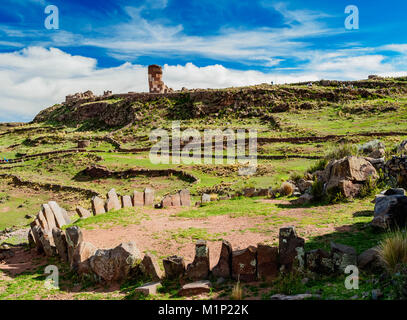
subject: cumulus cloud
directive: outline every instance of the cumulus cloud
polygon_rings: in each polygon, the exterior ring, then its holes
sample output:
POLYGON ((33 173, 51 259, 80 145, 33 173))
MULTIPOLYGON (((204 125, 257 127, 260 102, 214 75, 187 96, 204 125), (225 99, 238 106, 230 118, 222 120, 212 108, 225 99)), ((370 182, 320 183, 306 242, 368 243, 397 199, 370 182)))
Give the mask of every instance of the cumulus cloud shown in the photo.
MULTIPOLYGON (((56 103, 64 101, 66 95, 91 90, 96 94, 102 94, 104 90, 111 90, 115 93, 138 92, 148 92, 147 73, 147 66, 125 63, 119 66, 110 68, 98 68, 96 59, 72 55, 56 48, 29 47, 22 50, 9 53, 0 53, 0 117, 0 121, 30 121, 41 110, 56 103)), ((202 67, 198 67, 191 63, 184 65, 164 65, 164 80, 166 84, 175 89, 188 88, 223 88, 235 86, 242 86, 273 82, 277 84, 307 81, 313 81, 321 79, 361 79, 372 73, 384 75, 403 75, 407 73, 397 69, 381 55, 372 55, 362 54, 349 57, 349 52, 337 52, 328 54, 316 53, 309 65, 299 71, 288 69, 276 71, 272 73, 229 69, 219 64, 202 67)))

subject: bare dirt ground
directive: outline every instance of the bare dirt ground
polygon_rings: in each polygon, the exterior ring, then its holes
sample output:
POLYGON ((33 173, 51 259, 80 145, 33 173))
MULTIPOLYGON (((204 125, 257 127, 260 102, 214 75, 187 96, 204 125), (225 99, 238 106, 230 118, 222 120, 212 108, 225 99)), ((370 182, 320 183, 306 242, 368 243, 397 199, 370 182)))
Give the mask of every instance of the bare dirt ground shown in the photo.
MULTIPOLYGON (((150 210, 149 214, 150 220, 142 220, 140 224, 125 226, 115 226, 108 229, 95 229, 89 230, 83 229, 84 240, 90 242, 99 248, 112 248, 124 242, 134 241, 142 252, 150 251, 156 254, 159 259, 171 255, 178 255, 184 257, 186 263, 192 262, 195 254, 195 239, 187 236, 183 237, 179 234, 190 228, 203 229, 207 230, 208 243, 211 267, 217 264, 221 247, 221 239, 229 241, 232 245, 234 250, 243 249, 251 245, 255 246, 259 243, 265 243, 272 244, 278 241, 279 226, 272 227, 266 232, 253 232, 247 229, 269 222, 265 216, 253 217, 238 217, 234 218, 224 215, 197 219, 174 217, 177 209, 150 210)), ((307 234, 322 234, 335 231, 335 227, 323 228, 317 228, 310 226, 302 229, 301 236, 307 239, 307 234)), ((307 216, 303 208, 281 210, 278 215, 294 217, 300 219, 307 216)), ((273 203, 287 204, 290 202, 278 200, 261 200, 273 203)), ((292 225, 296 225, 295 221, 292 225)))

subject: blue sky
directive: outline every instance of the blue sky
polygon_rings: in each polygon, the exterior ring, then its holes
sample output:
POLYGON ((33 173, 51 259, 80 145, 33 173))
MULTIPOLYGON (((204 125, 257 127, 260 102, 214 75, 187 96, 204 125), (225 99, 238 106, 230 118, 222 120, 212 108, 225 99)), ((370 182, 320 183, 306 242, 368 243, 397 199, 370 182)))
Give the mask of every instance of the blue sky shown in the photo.
POLYGON ((306 1, 234 0, 140 0, 134 1, 24 0, 3 0, 0 12, 0 80, 3 85, 0 91, 0 121, 29 120, 41 109, 62 101, 66 94, 90 89, 100 94, 105 88, 120 92, 147 90, 146 66, 153 63, 164 65, 164 81, 177 90, 182 87, 215 88, 269 82, 281 83, 322 79, 362 79, 373 73, 392 76, 407 74, 407 41, 405 37, 407 2, 400 0, 386 2, 376 1, 332 1, 310 0, 306 1), (46 15, 43 11, 47 5, 56 5, 59 10, 59 30, 48 30, 43 26, 46 15), (355 4, 359 10, 359 30, 346 30, 344 23, 347 16, 344 8, 355 4))

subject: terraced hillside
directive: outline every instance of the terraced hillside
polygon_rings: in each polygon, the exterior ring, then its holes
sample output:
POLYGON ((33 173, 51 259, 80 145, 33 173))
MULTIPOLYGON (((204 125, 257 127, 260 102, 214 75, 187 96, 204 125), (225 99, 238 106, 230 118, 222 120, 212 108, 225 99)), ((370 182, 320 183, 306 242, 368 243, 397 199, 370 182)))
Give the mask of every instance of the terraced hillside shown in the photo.
MULTIPOLYGON (((294 204, 299 195, 285 194, 279 189, 284 181, 296 181, 324 167, 329 159, 340 150, 348 150, 346 155, 361 155, 357 147, 375 139, 384 143, 386 160, 398 153, 397 147, 407 138, 407 77, 348 82, 322 81, 309 84, 267 85, 219 90, 190 91, 165 94, 115 94, 108 98, 96 98, 53 106, 39 113, 31 124, 0 125, 0 195, 0 230, 4 230, 0 241, 14 248, 14 256, 7 258, 0 268, 0 299, 26 298, 91 299, 113 299, 134 298, 134 288, 140 284, 139 280, 130 280, 118 286, 104 287, 97 283, 77 279, 61 262, 36 255, 35 249, 27 249, 27 234, 29 226, 43 204, 53 199, 70 214, 73 225, 81 226, 86 240, 100 247, 109 248, 134 239, 142 252, 149 252, 160 259, 175 253, 182 255, 188 263, 194 259, 194 240, 206 239, 210 248, 211 265, 215 265, 218 259, 221 239, 229 240, 235 249, 263 243, 277 246, 280 228, 290 225, 295 226, 298 234, 306 240, 306 249, 329 248, 331 241, 353 246, 358 254, 378 244, 386 235, 375 232, 369 225, 373 217, 373 196, 383 185, 363 196, 339 201, 320 201, 304 204, 294 204), (227 164, 226 154, 222 163, 152 164, 148 155, 155 142, 149 140, 150 131, 157 128, 167 129, 170 135, 174 120, 180 121, 180 130, 193 129, 203 132, 207 129, 257 129, 257 171, 249 176, 239 176, 239 169, 245 164, 227 164), (156 190, 156 204, 166 195, 182 189, 190 189, 193 204, 202 201, 202 194, 210 194, 215 201, 186 208, 125 209, 81 220, 75 210, 78 205, 91 210, 90 199, 95 195, 102 197, 113 187, 120 195, 131 194, 134 190, 143 191, 147 186, 156 190), (43 288, 44 268, 51 262, 63 269, 60 289, 49 292, 43 288), (140 174, 129 176, 92 177, 86 174, 86 168, 101 166, 115 173, 139 168, 140 174), (153 175, 142 172, 171 169, 194 177, 193 181, 176 174, 153 175), (266 195, 255 197, 245 197, 250 188, 274 190, 266 195), (90 146, 78 149, 78 141, 90 140, 90 146)), ((245 298, 267 299, 276 293, 294 294, 309 291, 327 299, 351 298, 356 294, 343 286, 345 274, 325 277, 279 278, 270 283, 244 285, 245 298)), ((361 278, 358 299, 370 299, 372 295, 362 295, 382 284, 371 281, 372 274, 366 273, 361 278)), ((233 282, 217 284, 214 280, 214 289, 205 298, 230 298, 233 282)), ((179 298, 177 291, 179 284, 169 283, 153 299, 179 298)), ((392 299, 392 288, 384 286, 385 296, 392 299)))

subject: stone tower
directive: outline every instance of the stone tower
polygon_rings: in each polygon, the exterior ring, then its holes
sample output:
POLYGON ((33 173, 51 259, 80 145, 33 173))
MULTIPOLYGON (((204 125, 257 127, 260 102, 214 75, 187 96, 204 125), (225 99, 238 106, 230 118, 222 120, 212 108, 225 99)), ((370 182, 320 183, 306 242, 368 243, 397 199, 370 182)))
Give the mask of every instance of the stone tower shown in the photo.
POLYGON ((172 92, 172 90, 167 87, 162 80, 162 74, 163 74, 161 66, 155 65, 150 65, 148 68, 149 88, 149 92, 152 93, 163 93, 172 92))

